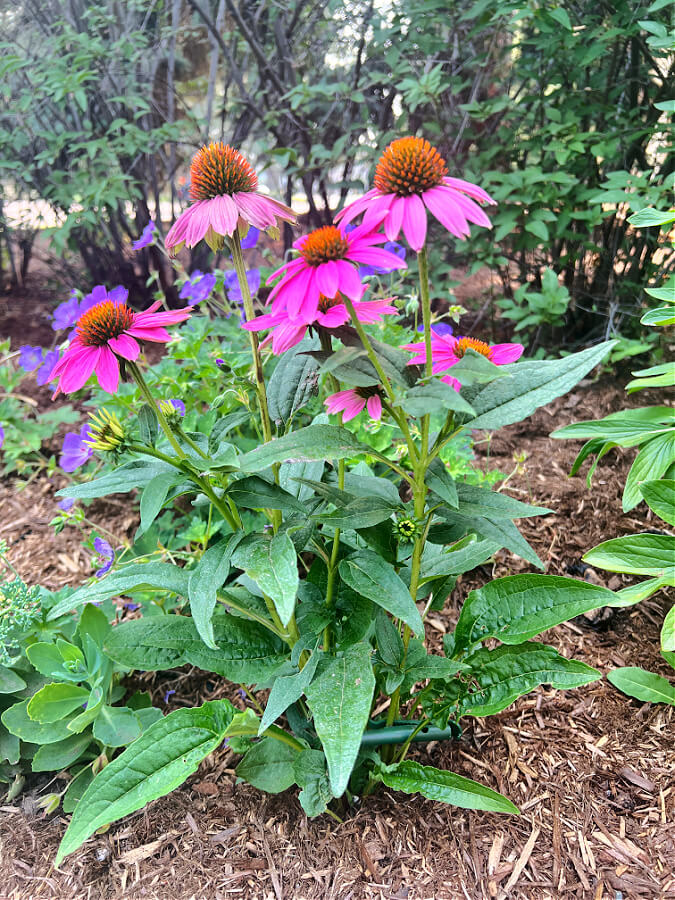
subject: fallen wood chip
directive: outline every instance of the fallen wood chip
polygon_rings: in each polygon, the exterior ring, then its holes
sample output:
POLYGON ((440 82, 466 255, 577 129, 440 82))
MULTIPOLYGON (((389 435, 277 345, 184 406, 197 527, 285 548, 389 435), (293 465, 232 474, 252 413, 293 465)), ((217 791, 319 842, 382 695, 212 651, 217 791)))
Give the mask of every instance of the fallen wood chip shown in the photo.
POLYGON ((619 774, 622 778, 640 788, 652 794, 656 789, 656 785, 651 781, 639 773, 629 767, 625 767, 620 770, 619 774))

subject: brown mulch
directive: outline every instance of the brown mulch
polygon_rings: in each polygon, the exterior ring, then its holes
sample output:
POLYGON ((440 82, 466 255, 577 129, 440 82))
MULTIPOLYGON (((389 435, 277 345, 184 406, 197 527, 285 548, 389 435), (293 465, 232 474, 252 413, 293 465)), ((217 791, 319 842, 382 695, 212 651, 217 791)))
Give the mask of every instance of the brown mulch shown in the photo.
MULTIPOLYGON (((476 898, 675 898, 675 754, 673 750, 674 709, 631 701, 604 680, 574 691, 556 692, 542 687, 496 717, 468 721, 460 742, 431 744, 415 749, 414 758, 481 781, 509 796, 522 810, 519 818, 465 811, 386 790, 362 802, 340 825, 325 817, 307 821, 292 790, 273 797, 236 782, 233 770, 237 760, 226 748, 213 753, 185 786, 91 840, 55 872, 51 862, 68 820, 60 813, 46 818, 36 806, 37 793, 29 790, 15 805, 2 807, 0 823, 0 896, 20 900, 43 898, 271 898, 275 900, 386 898, 397 900, 476 898)), ((629 579, 583 568, 581 555, 601 540, 654 526, 644 505, 623 516, 619 497, 634 451, 612 451, 599 465, 591 493, 582 477, 570 479, 567 474, 580 444, 549 440, 548 433, 566 422, 598 417, 626 405, 622 386, 607 381, 584 386, 524 422, 502 431, 477 449, 489 467, 508 473, 515 467, 514 452, 527 451, 524 469, 509 480, 507 490, 515 497, 554 509, 549 517, 521 521, 520 525, 551 573, 582 577, 617 589, 629 579)), ((548 644, 603 671, 618 665, 640 665, 665 675, 669 671, 657 650, 662 619, 673 598, 660 595, 632 608, 575 620, 545 634, 548 644)), ((82 579, 90 567, 77 554, 78 538, 68 530, 55 538, 46 524, 52 515, 51 488, 36 483, 14 498, 13 527, 5 532, 18 570, 51 586, 82 579), (74 558, 75 571, 68 572, 60 554, 74 558)), ((188 669, 148 679, 158 701, 167 688, 176 689, 169 707, 192 705, 233 692, 211 675, 188 669)), ((489 578, 531 568, 503 551, 492 567, 464 578, 444 612, 430 615, 428 632, 432 645, 453 625, 466 592, 489 578)), ((90 517, 126 534, 133 525, 123 505, 90 509, 90 517)), ((1 485, 3 504, 11 501, 11 485, 1 485)), ((637 406, 651 401, 643 396, 630 399, 637 406)))

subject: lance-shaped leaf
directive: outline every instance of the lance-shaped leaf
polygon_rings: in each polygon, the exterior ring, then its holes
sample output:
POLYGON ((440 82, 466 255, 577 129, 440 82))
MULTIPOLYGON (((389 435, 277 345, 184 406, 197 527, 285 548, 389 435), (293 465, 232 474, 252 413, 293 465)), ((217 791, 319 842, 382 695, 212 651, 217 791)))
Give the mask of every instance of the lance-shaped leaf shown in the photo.
POLYGON ((307 702, 313 714, 316 731, 322 743, 327 761, 331 788, 335 797, 341 796, 346 788, 358 754, 363 733, 367 725, 375 686, 375 680, 370 657, 371 649, 369 645, 362 643, 351 646, 340 655, 328 660, 323 661, 315 678, 306 690, 307 702))
POLYGON ((544 631, 569 619, 607 604, 615 597, 612 592, 600 586, 564 577, 544 575, 516 575, 497 579, 470 593, 462 608, 455 632, 455 653, 463 650, 478 642, 493 637, 508 645, 521 644, 544 631))
POLYGON ((456 486, 460 514, 470 516, 487 516, 491 518, 518 518, 544 515, 552 511, 548 508, 540 507, 524 503, 508 495, 470 484, 460 482, 456 486))
POLYGON ((410 389, 397 405, 401 407, 411 416, 420 417, 429 413, 450 410, 474 416, 475 412, 472 406, 451 386, 439 380, 434 380, 416 386, 410 389))
POLYGON ((318 380, 318 362, 305 352, 316 346, 316 341, 305 339, 298 345, 285 352, 279 360, 271 377, 267 383, 266 393, 270 417, 275 423, 286 425, 296 411, 304 406, 316 391, 318 380))
POLYGON ((306 514, 306 507, 295 497, 274 483, 255 475, 246 477, 232 482, 227 490, 227 494, 237 506, 249 509, 278 509, 295 511, 306 514))
POLYGON ((188 594, 192 616, 198 632, 205 644, 211 648, 216 649, 213 631, 212 619, 217 600, 217 593, 224 583, 229 573, 232 552, 240 539, 241 532, 231 538, 222 540, 206 550, 195 569, 190 572, 188 584, 188 594))
MULTIPOLYGON (((352 529, 368 528, 376 525, 390 518, 394 510, 391 504, 387 501, 375 498, 358 497, 341 507, 330 513, 316 516, 323 524, 331 528, 352 529)), ((401 506, 400 502, 396 505, 401 506)))
POLYGON ((143 487, 159 474, 170 472, 177 472, 175 468, 169 464, 158 460, 151 460, 137 459, 123 465, 91 481, 72 485, 58 492, 57 496, 79 499, 88 499, 101 497, 116 493, 126 493, 137 488, 143 487))
POLYGON ((472 780, 448 771, 441 770, 409 760, 388 766, 382 765, 376 770, 377 777, 390 788, 410 794, 418 793, 429 799, 454 805, 463 808, 515 814, 519 812, 518 808, 504 796, 493 790, 472 780))
POLYGON ((611 670, 606 677, 616 687, 624 693, 643 702, 666 703, 675 706, 675 686, 661 676, 644 670, 638 667, 625 667, 611 670))
POLYGON ((572 688, 601 679, 601 673, 581 662, 563 657, 553 648, 539 643, 529 642, 516 646, 501 646, 492 650, 481 648, 465 660, 478 686, 460 700, 460 710, 462 715, 486 716, 495 714, 508 707, 519 697, 541 684, 549 684, 558 689, 572 688))
POLYGON ((602 543, 585 554, 583 558, 588 564, 611 571, 660 577, 673 574, 675 570, 675 537, 668 535, 659 535, 644 533, 615 538, 602 543))
POLYGON ((138 590, 144 590, 151 588, 170 591, 184 597, 188 596, 189 572, 169 563, 150 562, 141 564, 136 563, 119 569, 100 581, 82 587, 53 607, 46 618, 52 620, 86 603, 96 603, 108 598, 138 590))
POLYGON ((622 508, 625 513, 634 508, 642 499, 640 488, 643 482, 661 478, 675 460, 675 410, 669 433, 659 435, 648 442, 641 448, 629 471, 625 484, 622 499, 622 508))
POLYGON ((451 507, 457 509, 459 500, 458 497, 458 491, 455 482, 447 468, 440 458, 436 457, 432 462, 428 468, 425 475, 425 481, 430 490, 434 492, 439 498, 451 507))
POLYGON ((659 434, 666 433, 672 425, 675 413, 669 406, 652 406, 613 413, 601 419, 570 424, 554 431, 550 436, 557 439, 601 439, 623 447, 635 446, 651 439, 659 434))
POLYGON ((209 649, 200 638, 192 619, 183 616, 169 615, 158 617, 151 617, 122 623, 113 628, 106 642, 106 652, 116 661, 128 668, 152 671, 170 668, 188 663, 223 676, 236 683, 250 683, 266 680, 287 658, 281 642, 272 632, 255 622, 226 615, 215 616, 213 621, 216 650, 209 649))
POLYGON ((201 761, 219 745, 236 709, 227 700, 210 701, 197 708, 177 710, 152 725, 119 756, 110 763, 99 773, 80 799, 58 851, 55 862, 56 867, 68 855, 80 847, 96 830, 138 810, 151 801, 169 793, 185 781, 189 775, 196 771, 201 761))
POLYGON ((349 431, 341 426, 318 424, 313 424, 289 434, 261 445, 240 457, 239 462, 242 471, 255 473, 266 469, 277 463, 294 461, 299 462, 318 460, 336 460, 372 452, 371 448, 363 444, 349 431))
POLYGON ((665 479, 646 481, 640 485, 640 492, 650 508, 662 519, 672 526, 675 526, 675 480, 665 479))
POLYGON ((407 587, 392 566, 372 551, 362 550, 355 555, 340 562, 339 571, 342 580, 355 591, 378 605, 406 623, 415 634, 422 634, 424 629, 421 617, 407 587))
POLYGON ((281 532, 271 538, 259 535, 252 535, 241 542, 233 554, 232 561, 234 565, 244 570, 272 600, 283 625, 287 625, 293 615, 299 583, 297 556, 293 542, 287 533, 281 532))
POLYGON ((488 560, 502 545, 500 541, 488 540, 478 540, 476 534, 471 534, 460 540, 447 551, 440 551, 431 544, 427 545, 422 561, 420 576, 420 583, 424 583, 432 579, 449 575, 456 575, 470 571, 488 560))
POLYGON ((539 407, 568 392, 607 355, 615 341, 610 341, 567 356, 560 360, 526 361, 500 367, 500 372, 511 377, 500 378, 490 383, 470 399, 477 414, 476 418, 467 422, 467 428, 494 429, 518 422, 529 416, 539 407))

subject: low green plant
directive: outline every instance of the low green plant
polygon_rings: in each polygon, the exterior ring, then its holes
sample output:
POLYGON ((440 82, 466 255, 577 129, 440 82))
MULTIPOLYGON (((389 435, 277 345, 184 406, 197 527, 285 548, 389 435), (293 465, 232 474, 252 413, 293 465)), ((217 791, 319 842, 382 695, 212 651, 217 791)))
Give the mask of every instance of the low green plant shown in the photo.
MULTIPOLYGON (((640 448, 626 480, 622 504, 625 513, 644 500, 655 515, 671 527, 675 526, 675 410, 667 405, 622 410, 600 420, 570 425, 553 433, 556 438, 590 437, 576 459, 571 474, 575 474, 587 457, 596 455, 588 475, 588 485, 599 461, 611 448, 636 446, 640 448)), ((615 538, 602 543, 585 554, 584 561, 595 567, 626 574, 648 576, 646 580, 619 590, 610 606, 631 606, 669 587, 675 587, 675 538, 671 533, 654 531, 615 538)), ((666 678, 638 667, 623 667, 611 671, 607 676, 611 683, 628 695, 644 701, 675 703, 675 687, 666 678)), ((672 275, 663 287, 647 290, 647 294, 667 304, 647 312, 641 318, 642 324, 668 326, 674 322, 675 280, 672 275)), ((667 363, 632 373, 635 378, 626 387, 627 392, 675 386, 675 362, 667 363)), ((666 661, 675 669, 675 606, 666 615, 661 632, 661 652, 666 661)), ((629 219, 632 224, 644 226, 672 225, 675 219, 672 211, 643 209, 629 219)))
POLYGON ((546 268, 541 276, 541 291, 533 291, 531 283, 523 285, 515 291, 513 299, 505 298, 495 304, 502 310, 502 316, 515 322, 515 331, 535 331, 534 344, 538 344, 540 333, 544 327, 551 329, 561 327, 564 323, 567 310, 571 300, 570 294, 567 288, 559 283, 558 277, 554 270, 546 268))

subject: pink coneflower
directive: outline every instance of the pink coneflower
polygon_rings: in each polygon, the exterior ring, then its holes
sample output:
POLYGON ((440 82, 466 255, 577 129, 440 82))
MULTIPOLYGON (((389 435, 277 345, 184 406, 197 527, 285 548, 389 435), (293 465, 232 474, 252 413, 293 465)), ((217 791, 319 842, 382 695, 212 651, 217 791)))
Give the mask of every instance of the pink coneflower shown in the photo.
POLYGON ((427 210, 449 231, 458 238, 464 238, 470 234, 469 222, 490 228, 491 224, 485 213, 471 198, 490 204, 495 202, 483 189, 469 182, 447 176, 446 161, 428 141, 418 137, 405 137, 394 141, 386 148, 377 165, 373 189, 344 208, 335 218, 336 222, 349 222, 361 213, 365 213, 362 225, 372 227, 385 212, 384 227, 386 238, 391 241, 396 240, 402 228, 412 250, 420 251, 425 244, 427 228, 427 210))
POLYGON ((59 378, 55 397, 61 392, 71 393, 83 386, 92 373, 96 373, 101 388, 110 393, 116 393, 119 382, 119 358, 135 361, 141 351, 137 340, 164 343, 171 339, 164 326, 184 321, 190 317, 191 311, 187 309, 165 312, 155 312, 162 303, 158 300, 147 311, 136 313, 123 302, 106 299, 98 303, 80 316, 72 339, 63 356, 54 367, 49 380, 59 378))
POLYGON ((307 324, 316 320, 320 296, 333 297, 339 292, 354 300, 359 300, 364 292, 357 266, 361 264, 386 267, 390 270, 404 268, 406 263, 395 254, 374 246, 385 241, 385 236, 373 232, 373 224, 367 227, 363 225, 350 231, 341 226, 324 226, 297 240, 293 245, 300 253, 299 257, 281 267, 268 280, 268 284, 281 275, 282 279, 271 290, 268 302, 272 302, 272 312, 286 311, 289 318, 307 324))
POLYGON ((343 411, 343 422, 347 422, 356 417, 365 407, 373 419, 380 420, 382 413, 382 401, 379 387, 359 387, 340 391, 331 395, 324 401, 328 414, 334 414, 343 411))
POLYGON ((257 176, 245 157, 233 148, 221 142, 215 142, 201 148, 192 159, 190 181, 190 196, 195 202, 179 216, 166 237, 165 246, 175 253, 185 244, 189 249, 205 238, 210 247, 222 246, 221 236, 231 236, 240 226, 243 234, 250 224, 259 229, 266 229, 276 225, 278 219, 293 223, 297 220, 291 209, 278 201, 259 192, 257 176))
MULTIPOLYGON (((521 356, 524 349, 523 345, 512 343, 504 343, 491 346, 481 340, 470 337, 456 337, 451 334, 442 334, 432 330, 431 338, 432 356, 432 374, 439 374, 446 371, 460 361, 468 348, 484 356, 496 365, 504 365, 518 360, 521 356)), ((426 348, 424 342, 410 344, 404 345, 404 349, 414 352, 416 355, 409 361, 409 365, 426 365, 426 348)), ((451 376, 446 376, 441 379, 451 385, 459 392, 461 386, 459 381, 451 376)))
MULTIPOLYGON (((269 329, 271 333, 266 337, 261 346, 271 343, 274 354, 280 354, 299 343, 305 335, 308 328, 324 329, 335 329, 347 323, 350 319, 350 314, 343 301, 342 295, 338 293, 332 299, 320 294, 316 315, 312 323, 290 318, 286 310, 280 308, 278 312, 259 316, 255 320, 242 324, 244 329, 256 332, 269 329)), ((399 311, 390 302, 391 298, 369 301, 353 301, 354 310, 359 321, 367 324, 381 321, 384 314, 395 314, 399 311)), ((361 296, 366 287, 362 286, 361 296)))

